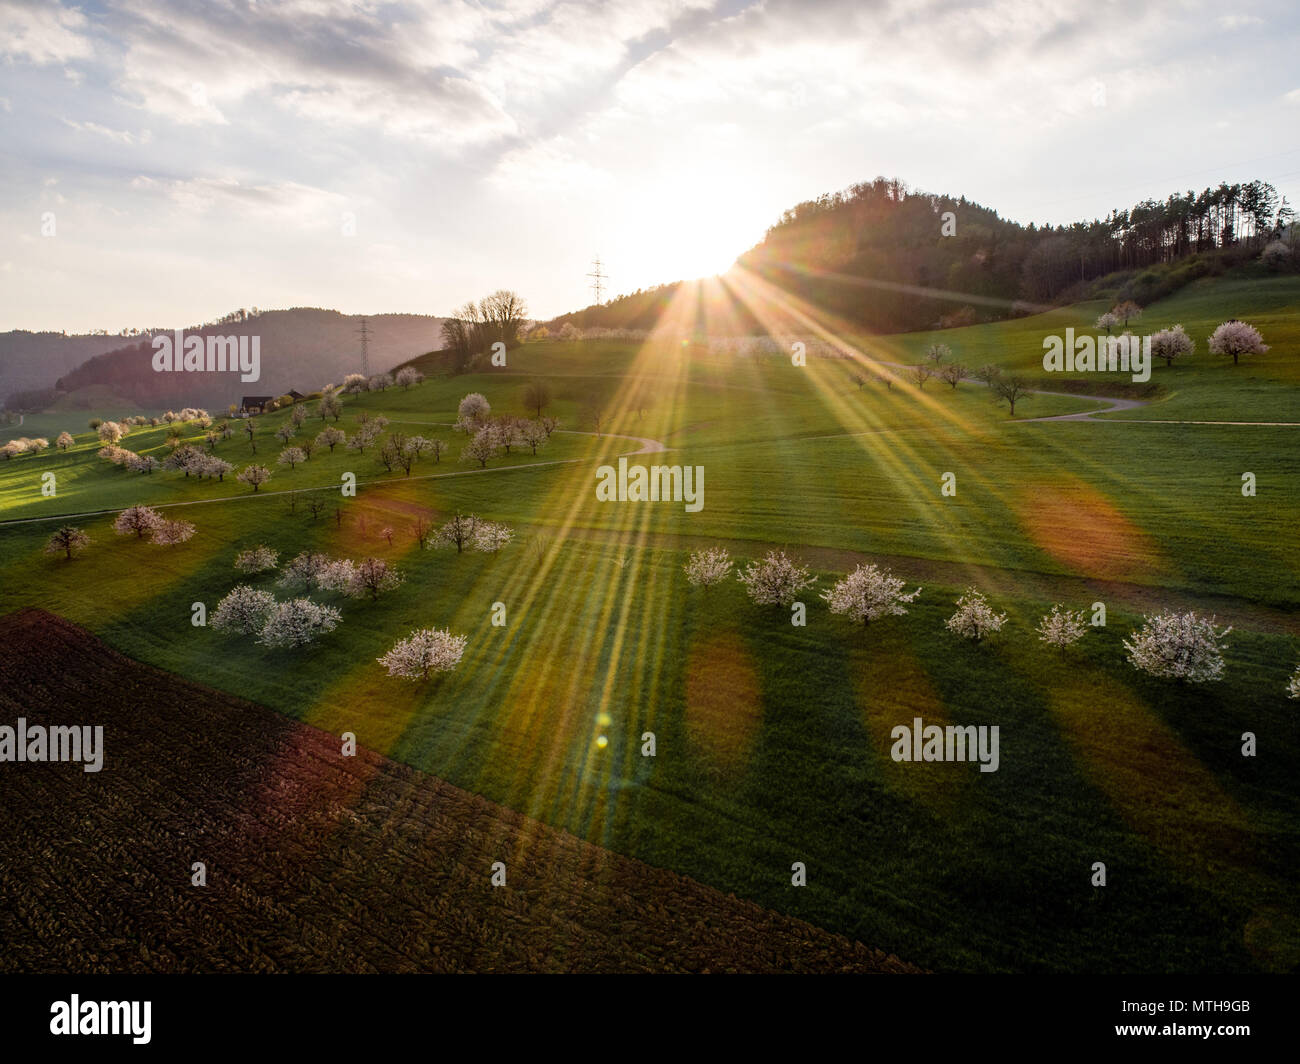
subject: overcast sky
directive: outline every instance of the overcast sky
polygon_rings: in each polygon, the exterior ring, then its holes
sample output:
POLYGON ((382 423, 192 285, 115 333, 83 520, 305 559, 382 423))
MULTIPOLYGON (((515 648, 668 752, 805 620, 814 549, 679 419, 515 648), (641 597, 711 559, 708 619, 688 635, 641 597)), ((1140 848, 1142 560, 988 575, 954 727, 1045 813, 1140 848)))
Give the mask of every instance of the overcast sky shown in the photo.
POLYGON ((336 0, 111 0, 102 3, 0 2, 0 328, 111 329, 200 322, 241 306, 324 306, 349 313, 403 311, 440 314, 500 286, 518 289, 538 318, 588 304, 590 259, 601 254, 616 292, 721 271, 794 203, 879 175, 976 200, 1017 221, 1057 222, 1096 217, 1148 195, 1259 176, 1300 201, 1300 74, 1296 3, 932 2, 683 0, 353 3, 336 0), (55 236, 41 235, 46 212, 53 212, 55 236))

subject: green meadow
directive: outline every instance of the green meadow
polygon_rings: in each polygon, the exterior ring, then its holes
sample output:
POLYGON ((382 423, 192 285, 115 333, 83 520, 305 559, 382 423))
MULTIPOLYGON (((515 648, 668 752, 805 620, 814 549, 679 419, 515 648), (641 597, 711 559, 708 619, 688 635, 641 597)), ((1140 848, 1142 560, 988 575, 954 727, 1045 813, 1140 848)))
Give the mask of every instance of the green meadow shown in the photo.
MULTIPOLYGON (((256 456, 240 429, 215 452, 238 468, 257 460, 274 471, 261 490, 161 470, 145 477, 100 461, 85 411, 42 415, 46 433, 75 432, 75 448, 0 462, 0 611, 35 604, 82 624, 128 655, 336 732, 577 835, 943 971, 1288 971, 1300 962, 1300 809, 1293 769, 1300 745, 1285 682, 1300 660, 1300 427, 1180 424, 1187 421, 1300 421, 1300 282, 1249 276, 1201 280, 1147 310, 1135 333, 1182 321, 1198 347, 1186 365, 1153 368, 1150 405, 1075 422, 1033 419, 1100 409, 1089 396, 1029 395, 1011 418, 978 383, 855 384, 853 360, 720 355, 673 341, 525 344, 504 368, 344 399, 343 429, 365 410, 451 446, 440 462, 423 457, 408 476, 384 471, 373 452, 319 451, 293 471, 274 463, 286 410, 256 418, 256 456), (273 650, 190 623, 195 602, 210 610, 238 582, 234 554, 262 542, 287 559, 309 547, 342 557, 383 556, 405 572, 405 584, 375 601, 337 601, 344 623, 305 651, 273 650), (1122 642, 1146 613, 1169 604, 1231 620, 1226 680, 1197 687, 1150 679, 1127 664, 1122 642), (784 609, 752 606, 738 583, 691 589, 681 569, 690 551, 720 543, 743 562, 778 547, 807 562, 820 577, 801 628, 784 609), (523 386, 546 380, 561 427, 535 456, 518 449, 480 469, 459 459, 464 440, 450 429, 463 395, 482 391, 496 412, 523 415, 523 386), (863 629, 831 614, 816 595, 859 562, 883 561, 925 589, 908 614, 863 629), (643 447, 629 436, 664 444, 628 462, 703 467, 703 507, 596 500, 596 469, 643 447), (1000 726, 1000 768, 893 762, 890 730, 917 717, 928 723, 1000 726), (390 679, 374 660, 413 627, 445 626, 470 638, 457 671, 425 685, 390 679), (419 549, 411 529, 462 510, 510 524, 516 539, 497 556, 419 549), (192 541, 170 549, 112 533, 112 512, 142 502, 197 525, 192 541), (974 583, 1010 618, 1002 633, 976 646, 944 630, 956 596, 974 583), (1103 601, 1108 619, 1065 655, 1045 648, 1032 628, 1056 601, 1081 610, 1103 601), (1235 366, 1206 352, 1207 334, 1228 316, 1256 323, 1273 349, 1235 366), (65 514, 93 538, 71 563, 41 550, 65 514), (308 492, 330 497, 325 514, 307 512, 308 492), (792 863, 806 863, 808 886, 791 887, 792 863), (346 472, 359 481, 355 499, 337 491, 346 472), (1243 732, 1257 736, 1258 756, 1242 757, 1243 732), (1107 886, 1092 886, 1094 863, 1106 864, 1107 886), (42 496, 42 473, 54 473, 56 495, 42 496), (1244 472, 1256 475, 1256 495, 1241 494, 1244 472)), ((1058 387, 1041 369, 1042 337, 1069 326, 1088 331, 1104 302, 969 329, 850 340, 865 358, 912 363, 937 339, 969 367, 993 362, 1058 387)), ((120 446, 163 457, 165 428, 134 430, 120 446)), ((246 581, 273 588, 273 572, 246 581)))

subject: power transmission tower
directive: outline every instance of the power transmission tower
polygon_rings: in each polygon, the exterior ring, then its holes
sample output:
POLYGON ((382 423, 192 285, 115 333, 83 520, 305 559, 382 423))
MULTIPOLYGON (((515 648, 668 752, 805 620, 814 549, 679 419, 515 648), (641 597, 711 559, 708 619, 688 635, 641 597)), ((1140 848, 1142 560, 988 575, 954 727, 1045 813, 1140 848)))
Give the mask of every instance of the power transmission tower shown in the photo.
POLYGON ((368 347, 370 336, 368 330, 368 321, 364 316, 361 320, 360 331, 356 334, 360 337, 361 349, 362 373, 369 378, 368 347))
POLYGON ((594 290, 596 305, 602 304, 602 295, 608 275, 602 271, 602 264, 598 255, 593 264, 594 270, 586 276, 593 278, 593 283, 589 286, 594 290))

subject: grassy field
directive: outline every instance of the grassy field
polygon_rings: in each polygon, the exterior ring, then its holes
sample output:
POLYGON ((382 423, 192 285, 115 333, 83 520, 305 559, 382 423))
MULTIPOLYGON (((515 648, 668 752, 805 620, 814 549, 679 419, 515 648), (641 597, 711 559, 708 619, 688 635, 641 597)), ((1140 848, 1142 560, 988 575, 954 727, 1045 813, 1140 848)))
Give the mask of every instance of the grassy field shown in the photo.
MULTIPOLYGON (((98 460, 88 431, 70 453, 17 458, 0 466, 2 610, 35 604, 81 624, 124 653, 335 732, 576 835, 938 970, 1287 971, 1300 961, 1295 711, 1283 687, 1298 658, 1300 455, 1295 428, 1027 420, 1097 407, 1090 399, 1031 395, 1012 421, 976 383, 856 387, 849 361, 716 356, 667 342, 530 345, 511 353, 509 368, 349 399, 342 425, 365 409, 453 445, 440 464, 425 458, 408 477, 385 474, 371 454, 321 453, 262 487, 129 473, 98 460), (375 602, 342 602, 343 625, 306 652, 274 651, 190 625, 193 603, 215 604, 236 582, 234 552, 262 541, 288 557, 311 545, 334 555, 386 557, 406 572, 406 584, 375 602), (926 586, 910 614, 861 631, 808 595, 808 626, 749 604, 738 584, 690 590, 681 571, 688 549, 722 540, 747 559, 780 544, 815 564, 822 590, 857 561, 883 557, 926 586), (1149 680, 1125 663, 1121 642, 1145 610, 1169 602, 1232 616, 1227 682, 1198 689, 1149 680), (537 456, 511 454, 478 473, 456 460, 463 441, 447 427, 463 394, 481 390, 497 410, 523 414, 520 390, 533 377, 549 380, 563 428, 537 456), (705 507, 598 503, 594 467, 641 445, 610 433, 662 441, 670 451, 629 460, 703 466, 705 507), (200 529, 189 544, 167 549, 113 535, 110 514, 77 519, 95 541, 72 563, 40 553, 57 516, 136 504, 168 505, 200 529), (920 715, 929 723, 999 724, 1001 768, 892 762, 890 728, 920 715), (412 627, 448 626, 470 638, 461 668, 429 686, 389 680, 374 659, 412 627), (410 528, 463 509, 512 525, 517 540, 498 556, 420 551, 410 528), (1031 629, 1053 600, 1081 608, 1105 600, 1109 620, 1066 657, 1044 649, 1031 629), (966 645, 943 629, 954 598, 970 582, 1011 614, 1005 633, 983 646, 966 645), (316 521, 284 491, 335 488, 350 470, 362 487, 316 521), (607 414, 597 437, 582 412, 595 404, 607 414), (790 887, 792 862, 807 863, 808 887, 790 887), (1241 757, 1242 732, 1258 735, 1259 757, 1241 757), (1109 886, 1090 886, 1092 862, 1107 863, 1109 886), (57 475, 57 497, 40 496, 41 472, 57 475), (1258 495, 1241 496, 1244 471, 1256 473, 1258 495), (657 756, 641 756, 643 732, 655 732, 657 756), (956 474, 957 495, 940 494, 945 472, 956 474), (506 626, 491 625, 494 603, 506 605, 506 626)), ((1148 310, 1139 330, 1181 320, 1199 343, 1188 365, 1153 371, 1162 393, 1130 420, 1300 420, 1300 288, 1294 279, 1202 281, 1148 310), (1256 322, 1274 349, 1236 368, 1206 354, 1203 336, 1231 315, 1256 322)), ((963 362, 1039 369, 1045 332, 1088 324, 1104 306, 1084 307, 941 335, 963 362)), ((932 335, 860 341, 876 359, 913 362, 932 335)), ((281 413, 258 418, 258 462, 274 457, 281 413)), ((130 434, 122 446, 162 453, 162 429, 130 434)), ((216 452, 239 467, 253 457, 239 435, 216 452)))
POLYGON ((104 770, 89 776, 60 764, 28 765, 0 776, 0 885, 7 902, 0 912, 0 972, 194 972, 909 972, 913 967, 807 924, 601 849, 362 748, 344 759, 337 737, 123 657, 82 629, 32 609, 0 617, 0 668, 9 682, 0 692, 5 714, 42 726, 61 721, 86 687, 98 689, 93 721, 104 729, 104 770), (204 862, 209 880, 201 891, 192 890, 188 874, 195 859, 204 862), (488 872, 498 860, 506 864, 506 890, 487 887, 488 872), (80 843, 69 845, 66 825, 74 823, 80 843), (161 682, 171 698, 156 697, 161 682))
MULTIPOLYGON (((1300 362, 1294 356, 1300 344, 1300 319, 1296 314, 1300 285, 1294 275, 1269 275, 1256 265, 1223 278, 1202 278, 1149 308, 1128 327, 1140 336, 1181 322, 1197 346, 1189 361, 1169 367, 1158 361, 1152 370, 1152 380, 1162 392, 1150 408, 1110 415, 1116 419, 1300 421, 1295 389, 1300 388, 1300 362), (1263 355, 1245 357, 1240 365, 1208 352, 1208 337, 1226 317, 1238 317, 1256 326, 1272 349, 1263 355)), ((1055 382, 1053 375, 1042 372, 1043 338, 1073 327, 1077 335, 1096 334, 1093 323, 1112 301, 1095 301, 996 324, 886 338, 871 342, 881 357, 906 362, 918 362, 929 343, 940 342, 952 345, 959 359, 972 367, 990 363, 1036 376, 1049 389, 1055 382)), ((1091 374, 1077 379, 1116 380, 1116 374, 1091 374)))

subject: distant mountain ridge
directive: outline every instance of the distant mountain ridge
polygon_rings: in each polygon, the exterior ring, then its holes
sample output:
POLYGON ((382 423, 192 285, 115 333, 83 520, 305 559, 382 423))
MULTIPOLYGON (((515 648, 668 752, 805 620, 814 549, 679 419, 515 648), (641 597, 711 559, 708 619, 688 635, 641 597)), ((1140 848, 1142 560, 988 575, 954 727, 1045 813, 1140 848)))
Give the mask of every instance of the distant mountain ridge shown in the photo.
MULTIPOLYGON (((152 336, 71 338, 39 333, 63 340, 93 339, 113 342, 110 350, 91 351, 73 367, 65 367, 75 344, 61 350, 58 344, 47 345, 45 365, 47 371, 60 363, 59 372, 40 379, 29 366, 22 371, 29 388, 51 388, 66 395, 84 389, 106 390, 143 408, 195 405, 219 410, 247 395, 280 395, 293 388, 306 394, 362 368, 360 329, 363 318, 367 321, 369 373, 386 372, 405 361, 442 346, 442 317, 413 314, 346 315, 317 307, 264 311, 243 319, 183 329, 184 336, 260 337, 260 375, 256 381, 242 381, 237 371, 156 372, 153 366, 152 336)), ((20 389, 8 386, 8 395, 20 389)))
POLYGON ((128 340, 121 336, 91 334, 69 335, 57 332, 32 332, 25 329, 0 333, 0 397, 23 391, 52 387, 59 377, 73 370, 90 358, 121 347, 128 340))

